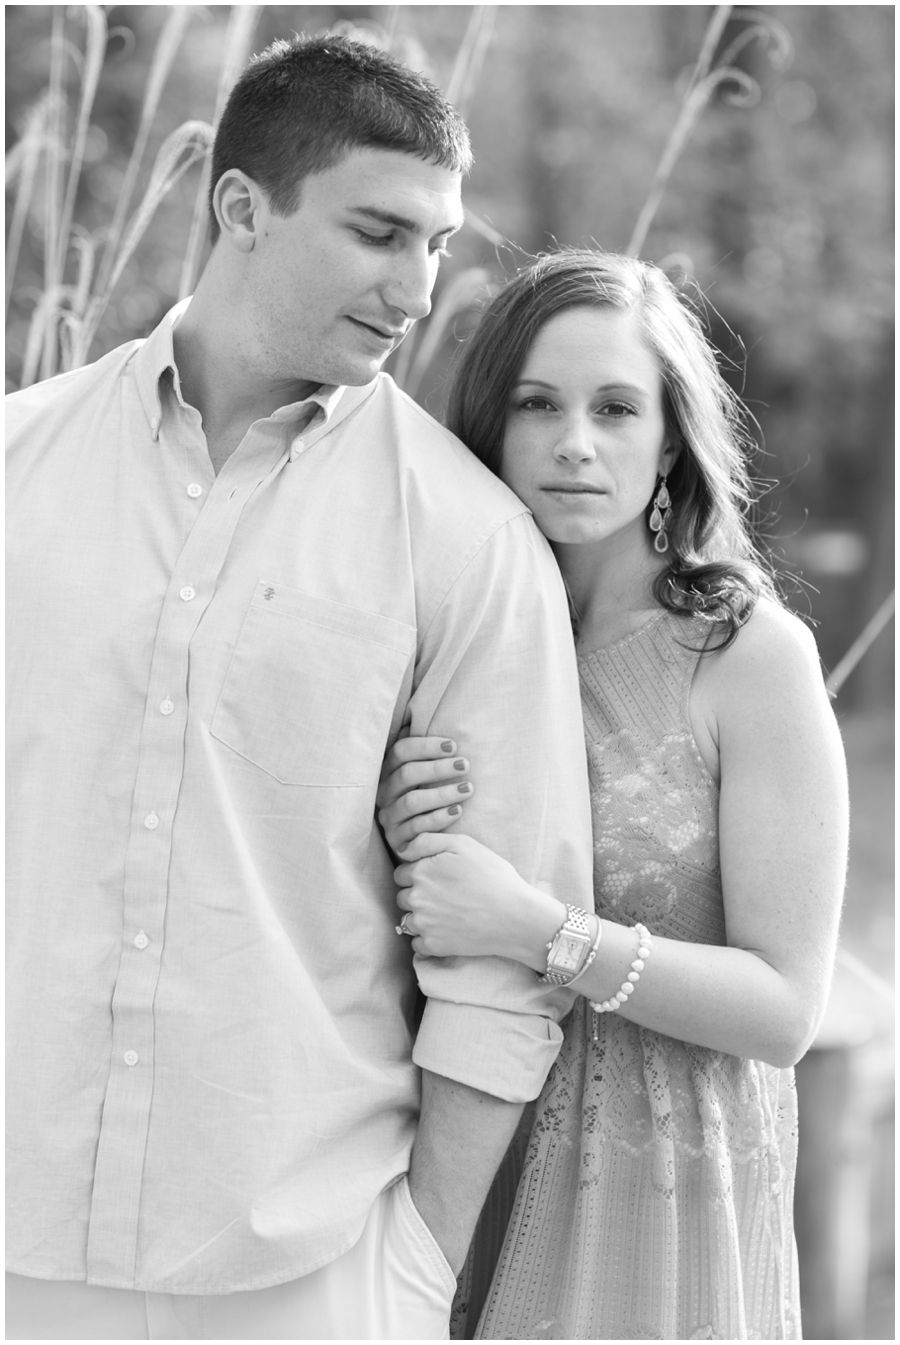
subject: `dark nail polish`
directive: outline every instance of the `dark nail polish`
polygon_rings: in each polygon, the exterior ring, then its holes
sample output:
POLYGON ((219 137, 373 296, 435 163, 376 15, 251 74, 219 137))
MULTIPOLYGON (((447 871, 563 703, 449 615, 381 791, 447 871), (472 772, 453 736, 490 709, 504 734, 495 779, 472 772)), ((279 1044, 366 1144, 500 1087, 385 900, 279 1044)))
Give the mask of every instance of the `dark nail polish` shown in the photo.
POLYGON ((441 743, 441 750, 447 753, 452 753, 455 749, 455 744, 451 741, 448 740, 441 743))
POLYGON ((461 806, 457 804, 449 806, 448 812, 452 815, 457 816, 461 811, 461 806))
POLYGON ((458 792, 467 793, 471 791, 471 786, 468 782, 464 782, 457 786, 458 792))
POLYGON ((459 759, 454 762, 454 769, 461 771, 466 771, 466 763, 464 759, 459 759))

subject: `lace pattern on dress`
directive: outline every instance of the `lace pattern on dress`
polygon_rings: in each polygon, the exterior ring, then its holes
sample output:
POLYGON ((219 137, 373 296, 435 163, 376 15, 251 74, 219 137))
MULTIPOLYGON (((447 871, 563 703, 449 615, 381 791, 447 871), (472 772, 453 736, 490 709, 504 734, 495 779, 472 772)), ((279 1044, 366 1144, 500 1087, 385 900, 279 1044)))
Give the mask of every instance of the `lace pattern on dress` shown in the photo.
MULTIPOLYGON (((799 1303, 791 1218, 796 1151, 796 1101, 792 1072, 706 1050, 639 1027, 614 1013, 597 1015, 597 1042, 592 1041, 592 1013, 581 998, 566 1023, 564 1045, 539 1101, 512 1218, 477 1339, 798 1339, 799 1303)), ((718 853, 718 791, 693 741, 687 700, 708 624, 663 613, 637 633, 579 659, 593 813, 595 897, 598 911, 622 923, 644 922, 653 934, 694 942, 726 943, 718 853)))

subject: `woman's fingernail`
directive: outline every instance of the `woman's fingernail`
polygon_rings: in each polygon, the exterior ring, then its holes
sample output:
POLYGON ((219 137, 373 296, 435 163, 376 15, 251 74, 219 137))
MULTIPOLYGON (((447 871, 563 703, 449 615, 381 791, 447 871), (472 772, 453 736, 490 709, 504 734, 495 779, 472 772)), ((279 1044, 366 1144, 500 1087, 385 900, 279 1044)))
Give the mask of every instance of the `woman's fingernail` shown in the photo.
POLYGON ((472 787, 470 783, 466 782, 457 785, 458 792, 465 793, 470 792, 472 787))
POLYGON ((454 769, 461 771, 465 771, 467 764, 464 759, 459 759, 454 762, 454 769))
POLYGON ((449 754, 455 751, 455 745, 452 741, 448 740, 441 743, 441 750, 449 754))
POLYGON ((457 804, 449 806, 448 812, 452 815, 458 815, 461 811, 461 806, 457 804))

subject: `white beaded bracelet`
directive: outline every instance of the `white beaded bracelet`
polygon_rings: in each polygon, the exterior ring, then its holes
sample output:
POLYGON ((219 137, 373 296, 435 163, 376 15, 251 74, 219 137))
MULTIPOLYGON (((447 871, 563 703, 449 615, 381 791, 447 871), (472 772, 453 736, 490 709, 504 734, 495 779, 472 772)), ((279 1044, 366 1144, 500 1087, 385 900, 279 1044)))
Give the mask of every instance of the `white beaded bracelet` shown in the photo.
POLYGON ((616 995, 605 1001, 597 1003, 590 1001, 590 1006, 595 1013, 611 1012, 619 1009, 633 992, 647 959, 650 955, 652 948, 651 935, 644 925, 637 923, 633 926, 638 935, 638 946, 636 959, 631 963, 631 970, 616 995))

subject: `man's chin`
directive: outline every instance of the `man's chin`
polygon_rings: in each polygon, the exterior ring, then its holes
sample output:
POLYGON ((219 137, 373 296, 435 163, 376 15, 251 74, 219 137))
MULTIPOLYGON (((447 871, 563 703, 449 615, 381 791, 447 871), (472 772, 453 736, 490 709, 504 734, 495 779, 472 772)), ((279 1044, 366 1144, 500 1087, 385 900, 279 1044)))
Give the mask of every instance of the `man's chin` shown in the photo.
POLYGON ((320 382, 327 385, 356 386, 363 386, 374 380, 381 370, 387 358, 387 354, 381 357, 357 358, 338 361, 324 370, 320 378, 320 382))

